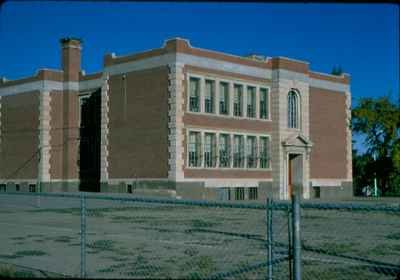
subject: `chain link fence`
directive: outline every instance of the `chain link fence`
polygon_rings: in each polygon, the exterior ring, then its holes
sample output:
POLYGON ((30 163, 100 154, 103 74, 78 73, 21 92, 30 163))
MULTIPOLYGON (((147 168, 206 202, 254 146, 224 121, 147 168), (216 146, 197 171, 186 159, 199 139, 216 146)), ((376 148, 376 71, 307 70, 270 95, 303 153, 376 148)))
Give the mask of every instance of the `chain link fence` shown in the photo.
POLYGON ((232 279, 300 279, 300 272, 303 279, 393 279, 399 276, 400 268, 400 206, 376 206, 359 204, 323 204, 304 202, 298 205, 300 210, 297 216, 293 212, 292 203, 269 200, 265 203, 228 203, 205 201, 192 201, 143 197, 128 195, 53 193, 0 193, 0 241, 0 275, 9 273, 9 268, 39 277, 137 278, 232 279), (297 227, 299 235, 295 235, 297 227))

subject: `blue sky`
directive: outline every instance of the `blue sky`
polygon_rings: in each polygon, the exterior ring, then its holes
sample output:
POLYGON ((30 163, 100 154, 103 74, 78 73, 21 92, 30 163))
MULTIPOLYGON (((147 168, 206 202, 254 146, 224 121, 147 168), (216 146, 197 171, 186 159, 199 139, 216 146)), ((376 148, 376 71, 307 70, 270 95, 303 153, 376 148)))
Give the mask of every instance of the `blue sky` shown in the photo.
POLYGON ((385 96, 390 90, 395 98, 399 93, 399 6, 391 4, 310 4, 244 3, 194 3, 72 2, 5 2, 0 9, 0 76, 13 79, 32 75, 39 68, 60 68, 59 38, 68 36, 79 37, 84 40, 82 66, 87 74, 101 70, 104 53, 114 52, 118 55, 122 55, 160 47, 166 38, 181 37, 190 39, 192 46, 220 51, 238 55, 256 53, 268 56, 282 56, 309 61, 312 70, 329 73, 335 65, 341 65, 343 70, 353 76, 351 85, 354 104, 361 97, 385 96))

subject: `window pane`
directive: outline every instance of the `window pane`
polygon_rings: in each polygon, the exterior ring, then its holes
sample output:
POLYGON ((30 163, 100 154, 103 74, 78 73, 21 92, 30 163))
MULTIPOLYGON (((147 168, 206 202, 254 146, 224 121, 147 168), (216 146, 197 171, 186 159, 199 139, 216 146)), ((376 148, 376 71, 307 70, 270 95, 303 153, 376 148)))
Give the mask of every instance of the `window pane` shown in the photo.
POLYGON ((193 112, 199 112, 200 110, 200 105, 199 107, 200 101, 199 103, 200 97, 200 79, 191 77, 190 80, 190 89, 189 106, 189 110, 193 112))
POLYGON ((216 146, 215 148, 216 143, 215 138, 215 134, 209 133, 205 133, 204 145, 204 155, 205 167, 215 167, 216 159, 216 146))
POLYGON ((288 127, 291 128, 299 128, 299 114, 300 116, 299 109, 299 100, 298 96, 295 91, 290 91, 288 95, 288 127))
POLYGON ((256 99, 255 96, 256 92, 256 88, 254 87, 248 87, 247 90, 247 117, 251 118, 255 118, 255 103, 256 99))
POLYGON ((228 115, 229 111, 229 87, 228 83, 221 82, 220 85, 220 114, 227 115, 228 115))
POLYGON ((258 188, 256 187, 250 187, 249 190, 249 200, 257 200, 258 198, 258 188))
POLYGON ((234 162, 233 163, 233 167, 238 168, 243 168, 244 166, 244 136, 239 135, 235 135, 234 138, 234 143, 233 158, 234 162))
POLYGON ((206 80, 205 83, 206 87, 205 96, 204 103, 205 101, 205 112, 208 113, 214 113, 214 101, 215 97, 214 88, 214 81, 208 80, 206 80))
POLYGON ((250 168, 256 168, 257 166, 256 147, 256 139, 254 136, 250 136, 248 137, 247 138, 247 167, 250 168))
POLYGON ((200 153, 201 149, 201 136, 200 132, 190 132, 189 135, 188 152, 189 150, 189 166, 192 167, 197 167, 201 165, 200 153))
POLYGON ((260 91, 260 118, 263 119, 267 119, 269 114, 268 110, 269 108, 268 90, 264 88, 261 88, 260 91))
POLYGON ((259 155, 260 161, 260 168, 269 168, 270 166, 270 157, 269 152, 270 154, 269 142, 270 142, 268 137, 260 137, 259 155))
POLYGON ((234 85, 234 116, 242 116, 242 109, 243 111, 242 105, 243 107, 242 103, 243 87, 240 85, 234 85))
POLYGON ((229 135, 225 134, 220 134, 219 143, 219 166, 222 167, 230 167, 230 148, 229 139, 230 139, 229 135))

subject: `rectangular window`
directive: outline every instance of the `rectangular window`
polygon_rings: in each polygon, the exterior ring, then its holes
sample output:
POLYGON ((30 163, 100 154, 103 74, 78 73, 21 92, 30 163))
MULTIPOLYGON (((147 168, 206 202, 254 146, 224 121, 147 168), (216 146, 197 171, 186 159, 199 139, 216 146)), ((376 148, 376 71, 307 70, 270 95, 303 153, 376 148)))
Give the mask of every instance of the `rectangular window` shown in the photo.
POLYGON ((36 192, 36 185, 34 184, 29 184, 29 192, 36 192))
POLYGON ((127 193, 132 193, 132 184, 128 184, 127 187, 127 193))
POLYGON ((6 192, 6 184, 0 184, 0 192, 6 192))
POLYGON ((247 167, 250 168, 256 168, 257 166, 257 162, 256 143, 256 137, 254 136, 248 136, 247 139, 247 149, 246 153, 247 159, 247 167))
POLYGON ((249 200, 257 200, 258 198, 258 188, 256 187, 250 187, 248 190, 248 194, 249 200))
POLYGON ((240 85, 234 85, 234 116, 242 116, 243 108, 243 100, 242 102, 243 96, 243 87, 240 85))
POLYGON ((18 184, 16 184, 16 191, 20 191, 20 185, 18 184))
POLYGON ((251 118, 255 118, 256 116, 255 112, 256 110, 256 89, 255 87, 249 87, 251 86, 247 87, 247 117, 251 118))
POLYGON ((222 115, 228 115, 229 113, 229 84, 224 82, 221 82, 220 85, 220 105, 219 107, 221 116, 222 115))
POLYGON ((259 152, 260 168, 269 168, 270 166, 270 142, 268 137, 260 137, 259 152))
POLYGON ((260 88, 260 118, 263 119, 268 119, 269 113, 269 100, 268 89, 264 88, 260 88))
POLYGON ((230 167, 231 158, 230 155, 230 136, 227 134, 220 134, 219 139, 219 167, 230 167))
POLYGON ((205 133, 204 138, 204 155, 205 167, 215 167, 216 165, 216 135, 213 133, 205 133))
POLYGON ((245 198, 245 189, 242 187, 237 187, 239 188, 235 188, 235 200, 244 200, 245 198))
POLYGON ((200 112, 200 79, 198 78, 191 77, 189 83, 190 96, 189 99, 189 110, 192 112, 200 112))
POLYGON ((314 197, 316 198, 320 198, 320 187, 314 187, 314 197))
POLYGON ((189 166, 192 167, 197 167, 201 166, 201 133, 199 132, 189 132, 189 148, 188 146, 189 154, 189 166))
POLYGON ((245 161, 244 152, 244 136, 236 135, 234 136, 233 161, 234 159, 233 166, 233 167, 238 168, 243 168, 244 166, 244 159, 245 161))
POLYGON ((210 80, 206 80, 205 83, 206 90, 205 93, 205 100, 204 98, 205 106, 205 113, 214 113, 214 109, 215 91, 215 82, 210 80))

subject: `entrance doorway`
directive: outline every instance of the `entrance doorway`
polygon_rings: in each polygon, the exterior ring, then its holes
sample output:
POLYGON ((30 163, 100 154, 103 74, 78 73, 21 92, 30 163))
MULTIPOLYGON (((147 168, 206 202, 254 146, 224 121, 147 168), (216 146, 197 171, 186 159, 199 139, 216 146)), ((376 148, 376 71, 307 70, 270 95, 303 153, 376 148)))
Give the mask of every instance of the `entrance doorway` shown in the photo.
POLYGON ((288 175, 287 173, 288 178, 287 183, 288 181, 288 198, 291 199, 293 193, 296 191, 302 192, 303 178, 303 155, 301 154, 291 154, 291 152, 288 156, 288 175))
POLYGON ((100 163, 101 129, 101 90, 99 89, 94 92, 80 96, 80 132, 79 165, 80 191, 93 192, 100 192, 100 163))

